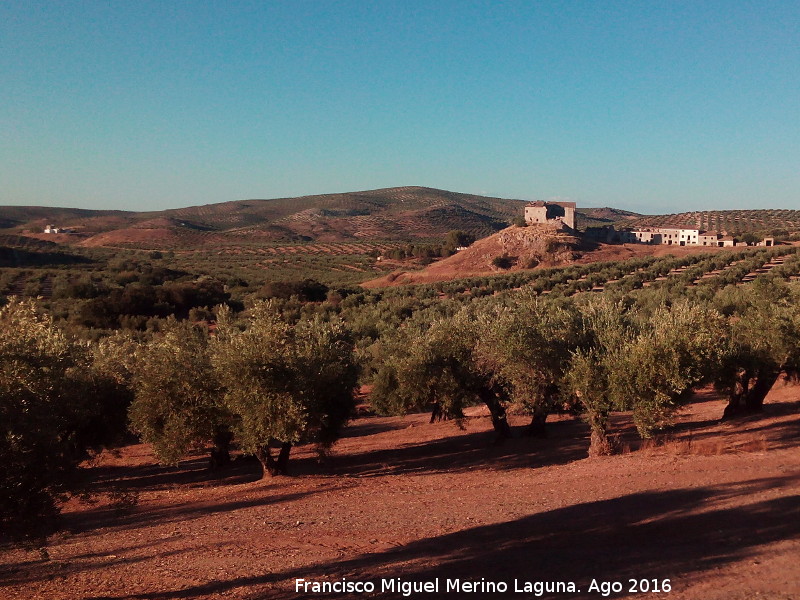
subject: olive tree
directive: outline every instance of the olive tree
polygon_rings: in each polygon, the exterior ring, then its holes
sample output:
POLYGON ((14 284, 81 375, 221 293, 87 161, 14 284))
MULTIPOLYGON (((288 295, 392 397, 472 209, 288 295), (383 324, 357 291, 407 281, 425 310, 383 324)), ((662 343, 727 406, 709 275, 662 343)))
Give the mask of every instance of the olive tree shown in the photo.
POLYGON ((476 350, 481 332, 486 331, 491 324, 489 313, 476 313, 467 307, 449 318, 436 318, 428 325, 407 323, 396 338, 387 340, 387 346, 390 350, 389 356, 376 375, 372 397, 377 407, 403 413, 413 410, 423 410, 429 406, 460 421, 465 407, 478 403, 484 403, 490 411, 493 426, 499 439, 510 437, 510 428, 507 421, 505 406, 509 399, 508 391, 501 380, 480 364, 476 350))
POLYGON ((216 337, 212 346, 212 362, 224 390, 224 406, 235 418, 234 430, 240 447, 259 458, 265 473, 273 475, 286 474, 291 445, 302 442, 316 442, 320 451, 325 452, 339 436, 341 429, 354 410, 358 370, 349 333, 340 320, 326 322, 319 317, 301 320, 294 325, 284 321, 271 302, 262 302, 253 307, 245 330, 241 331, 231 323, 226 311, 220 312, 216 337), (269 447, 275 443, 281 446, 276 459, 269 447))
POLYGON ((610 381, 616 405, 633 411, 633 418, 639 433, 643 438, 651 437, 654 432, 672 424, 672 419, 681 399, 697 385, 712 381, 718 373, 728 342, 726 322, 722 315, 708 306, 685 299, 670 306, 660 306, 648 315, 641 316, 636 335, 627 345, 616 361, 610 381))
POLYGON ((231 440, 231 416, 223 404, 223 391, 211 362, 208 331, 203 327, 195 326, 188 322, 169 319, 161 332, 149 342, 138 347, 132 367, 132 383, 136 395, 129 412, 131 428, 142 440, 151 444, 158 459, 167 464, 176 464, 191 450, 212 444, 211 459, 212 467, 229 463, 229 444, 231 440))
POLYGON ((766 280, 758 280, 752 284, 725 294, 725 308, 730 317, 730 340, 717 383, 718 387, 729 394, 729 402, 725 409, 723 418, 730 418, 744 413, 761 411, 766 396, 781 374, 796 376, 800 370, 800 314, 798 293, 784 283, 766 280))
POLYGON ((80 486, 79 464, 93 452, 114 441, 123 429, 124 395, 116 386, 114 380, 95 367, 89 345, 73 341, 57 328, 49 317, 40 313, 34 303, 12 300, 0 310, 0 531, 14 539, 27 538, 43 539, 55 526, 60 502, 80 486))
POLYGON ((614 302, 604 297, 582 306, 581 336, 583 343, 573 351, 569 366, 564 378, 564 385, 568 393, 575 395, 584 409, 591 432, 589 456, 600 456, 612 453, 613 445, 609 436, 610 428, 609 417, 612 410, 622 408, 620 395, 615 393, 616 389, 614 378, 617 367, 623 360, 626 348, 632 343, 635 333, 628 314, 621 302, 614 302))
POLYGON ((478 363, 484 371, 505 384, 513 400, 523 406, 533 417, 527 432, 531 435, 543 436, 548 415, 560 399, 559 386, 570 360, 570 354, 579 344, 578 314, 571 304, 544 300, 533 295, 523 293, 515 298, 513 306, 490 307, 484 319, 488 326, 483 328, 478 338, 476 351, 478 363))
POLYGON ((591 428, 590 457, 613 452, 613 445, 609 437, 609 415, 612 410, 632 410, 635 424, 642 437, 650 437, 653 432, 669 425, 681 399, 696 385, 713 380, 718 372, 727 344, 727 332, 725 320, 720 313, 700 303, 682 300, 671 305, 661 305, 647 311, 603 298, 584 307, 585 344, 575 351, 565 382, 578 397, 584 408, 591 428))

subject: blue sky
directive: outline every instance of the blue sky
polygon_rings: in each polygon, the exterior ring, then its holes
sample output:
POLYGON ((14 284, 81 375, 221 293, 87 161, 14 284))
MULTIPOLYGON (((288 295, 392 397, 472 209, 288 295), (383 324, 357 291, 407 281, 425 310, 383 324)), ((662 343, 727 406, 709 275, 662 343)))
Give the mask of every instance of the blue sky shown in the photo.
POLYGON ((649 213, 732 208, 800 208, 800 2, 739 1, 707 2, 477 2, 349 1, 235 2, 37 2, 8 0, 0 4, 0 203, 150 210, 249 198, 271 198, 414 185, 521 199, 569 198, 582 206, 614 206, 649 213))

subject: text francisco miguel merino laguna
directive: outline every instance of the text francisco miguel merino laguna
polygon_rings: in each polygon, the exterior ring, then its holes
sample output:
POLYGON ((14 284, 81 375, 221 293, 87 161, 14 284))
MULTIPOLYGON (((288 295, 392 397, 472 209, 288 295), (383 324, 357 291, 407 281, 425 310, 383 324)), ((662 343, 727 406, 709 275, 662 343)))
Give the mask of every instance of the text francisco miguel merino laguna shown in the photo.
POLYGON ((345 578, 333 581, 317 581, 298 578, 295 581, 295 592, 300 593, 325 594, 356 593, 372 593, 376 592, 400 594, 405 597, 419 593, 456 592, 499 593, 511 592, 524 593, 540 596, 546 593, 575 593, 579 592, 574 582, 552 581, 527 581, 514 579, 510 586, 506 581, 488 581, 484 579, 473 581, 457 579, 446 579, 442 581, 438 578, 425 581, 409 581, 398 578, 384 578, 377 581, 363 580, 349 580, 345 578))

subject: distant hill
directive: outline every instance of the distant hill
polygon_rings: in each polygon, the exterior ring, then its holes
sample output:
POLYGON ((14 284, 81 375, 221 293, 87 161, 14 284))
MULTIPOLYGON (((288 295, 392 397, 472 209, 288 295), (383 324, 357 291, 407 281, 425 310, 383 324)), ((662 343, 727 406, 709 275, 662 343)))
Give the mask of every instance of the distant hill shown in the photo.
POLYGON ((628 226, 628 221, 643 218, 643 215, 629 211, 608 207, 601 208, 577 208, 576 213, 576 225, 579 230, 584 230, 588 227, 593 227, 607 225, 613 225, 628 226))
POLYGON ((752 232, 769 232, 777 230, 795 231, 800 229, 800 210, 778 209, 753 209, 745 210, 697 211, 674 214, 650 216, 641 216, 627 222, 625 226, 636 227, 657 227, 676 226, 686 228, 697 228, 703 230, 728 234, 752 232))
POLYGON ((55 225, 65 223, 73 225, 81 225, 105 218, 109 218, 113 221, 115 217, 120 220, 116 222, 125 222, 126 216, 131 218, 138 213, 113 210, 98 210, 52 207, 30 206, 0 206, 0 229, 8 229, 35 226, 40 229, 49 224, 55 225))
POLYGON ((505 227, 513 218, 522 215, 524 201, 479 196, 421 187, 401 187, 367 191, 264 200, 244 200, 154 212, 99 211, 40 207, 0 207, 0 227, 18 233, 39 233, 46 223, 73 229, 79 234, 73 240, 89 246, 123 246, 155 249, 224 246, 259 243, 336 242, 382 240, 407 240, 441 238, 451 229, 461 229, 481 238, 505 227))
MULTIPOLYGON (((365 191, 286 198, 241 200, 169 210, 141 212, 17 206, 0 206, 0 231, 56 242, 96 247, 122 247, 151 250, 228 250, 270 246, 383 242, 394 243, 441 239, 452 229, 460 229, 482 238, 498 231, 523 214, 524 201, 466 194, 422 187, 398 187, 365 191), (73 235, 46 235, 41 231, 47 223, 73 230, 73 235)), ((671 215, 646 216, 615 208, 578 208, 576 223, 579 231, 591 226, 609 225, 634 227, 676 225, 726 233, 762 232, 783 229, 791 231, 800 229, 800 210, 742 210, 690 212, 671 215)))

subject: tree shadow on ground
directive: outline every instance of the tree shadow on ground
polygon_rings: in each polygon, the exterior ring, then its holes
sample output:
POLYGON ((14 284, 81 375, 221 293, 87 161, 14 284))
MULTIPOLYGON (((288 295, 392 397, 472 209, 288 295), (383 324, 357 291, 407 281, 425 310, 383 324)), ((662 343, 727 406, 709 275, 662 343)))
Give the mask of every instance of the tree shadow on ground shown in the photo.
MULTIPOLYGON (((129 552, 133 549, 145 547, 147 545, 139 545, 97 554, 107 558, 99 561, 89 560, 94 557, 87 555, 73 558, 68 561, 31 561, 8 565, 0 565, 0 587, 9 586, 18 586, 46 580, 63 580, 74 573, 101 570, 111 566, 120 567, 150 560, 151 556, 146 555, 123 557, 116 556, 118 553, 129 552)), ((190 552, 191 548, 179 549, 159 552, 158 557, 165 558, 190 552)))
POLYGON ((399 419, 392 421, 379 417, 365 417, 347 425, 342 432, 341 439, 363 437, 407 428, 408 424, 399 419))
POLYGON ((725 420, 717 419, 678 423, 667 432, 674 436, 689 437, 695 441, 707 441, 716 438, 724 437, 725 433, 712 427, 723 425, 731 428, 731 433, 736 433, 744 437, 762 436, 769 449, 775 449, 795 447, 800 436, 800 400, 788 402, 770 403, 765 403, 761 412, 745 414, 725 420), (771 421, 759 424, 764 421, 777 418, 782 420, 777 422, 771 421))
POLYGON ((325 492, 329 486, 319 487, 311 491, 270 495, 277 484, 262 487, 258 490, 256 496, 223 502, 196 502, 177 504, 156 508, 146 507, 141 509, 134 507, 128 511, 122 512, 114 506, 105 506, 68 514, 64 516, 64 528, 73 534, 89 532, 111 528, 117 530, 131 530, 150 526, 155 523, 161 525, 178 522, 183 523, 211 514, 226 513, 247 508, 272 505, 295 501, 304 497, 325 492))
MULTIPOLYGON (((782 496, 762 500, 764 491, 797 486, 799 475, 785 476, 716 486, 636 493, 613 499, 585 503, 536 514, 512 521, 462 530, 454 533, 416 541, 399 548, 340 561, 208 583, 179 590, 169 590, 118 597, 135 600, 217 597, 234 588, 250 588, 250 599, 312 598, 314 594, 295 593, 295 578, 331 582, 345 577, 351 581, 375 581, 380 592, 380 578, 401 578, 406 581, 441 581, 441 591, 434 597, 441 598, 465 596, 444 591, 444 579, 506 581, 513 590, 513 580, 574 582, 580 591, 569 598, 596 598, 599 594, 587 592, 591 578, 627 582, 628 578, 671 579, 677 592, 685 575, 715 569, 747 557, 763 545, 800 536, 800 497, 785 489, 782 496)), ((481 593, 468 595, 483 598, 504 598, 509 594, 481 593)), ((384 593, 379 597, 400 598, 400 593, 384 593)), ((358 595, 330 594, 334 597, 364 597, 358 595)))
POLYGON ((294 459, 291 468, 292 474, 300 475, 321 474, 332 474, 356 477, 369 477, 404 474, 445 472, 454 473, 479 468, 506 470, 564 464, 586 457, 588 446, 588 427, 577 418, 548 423, 548 438, 542 439, 518 435, 499 444, 494 431, 465 432, 439 439, 404 445, 394 448, 375 450, 359 453, 332 455, 322 464, 310 457, 294 459))
POLYGON ((233 485, 255 481, 261 478, 261 471, 259 463, 238 457, 228 465, 213 470, 209 468, 208 456, 199 456, 182 461, 178 466, 172 467, 153 463, 133 466, 117 465, 94 467, 90 469, 96 492, 102 492, 110 489, 139 490, 137 491, 171 489, 177 486, 186 487, 206 487, 212 485, 233 485))
MULTIPOLYGON (((176 523, 183 525, 195 518, 218 513, 228 513, 253 507, 265 507, 296 500, 327 491, 328 486, 318 488, 313 491, 270 496, 273 486, 264 486, 257 497, 218 503, 200 502, 172 505, 156 509, 148 508, 141 511, 135 510, 129 514, 121 514, 111 506, 65 515, 65 527, 71 534, 96 535, 106 535, 109 529, 120 531, 140 529, 155 525, 161 526, 176 523)), ((160 537, 152 542, 129 545, 112 550, 90 552, 70 557, 69 561, 33 560, 17 563, 0 563, 0 586, 11 586, 49 579, 62 578, 78 573, 150 560, 153 555, 124 556, 148 547, 162 545, 164 538, 160 537), (107 556, 106 560, 95 560, 107 556)), ((162 558, 188 552, 193 548, 157 552, 157 557, 162 558)), ((168 536, 171 543, 183 539, 185 535, 172 532, 168 536)))
POLYGON ((341 476, 328 485, 302 493, 269 495, 283 488, 280 482, 268 483, 249 493, 248 497, 224 502, 195 502, 154 508, 138 506, 138 493, 181 488, 239 484, 258 480, 262 476, 259 462, 239 458, 226 468, 211 472, 204 457, 183 461, 179 467, 166 467, 155 464, 98 467, 91 470, 96 481, 92 491, 98 496, 109 494, 123 498, 123 504, 109 503, 63 515, 63 528, 69 532, 85 534, 109 528, 120 530, 136 529, 155 522, 163 524, 187 520, 209 514, 293 501, 310 494, 319 494, 330 488, 348 485, 348 478, 420 473, 457 472, 479 468, 502 470, 529 468, 568 463, 586 457, 588 429, 579 419, 569 419, 548 424, 549 435, 547 439, 518 436, 498 445, 493 431, 466 432, 434 441, 425 441, 396 448, 375 450, 354 454, 332 455, 323 464, 307 448, 290 462, 290 474, 305 476, 341 476), (125 494, 130 494, 130 505, 124 505, 125 494))

